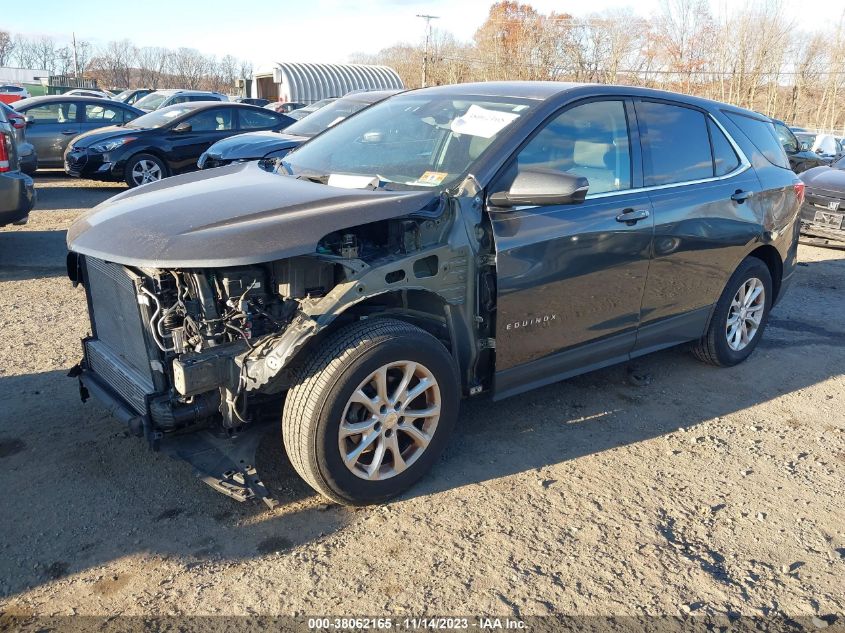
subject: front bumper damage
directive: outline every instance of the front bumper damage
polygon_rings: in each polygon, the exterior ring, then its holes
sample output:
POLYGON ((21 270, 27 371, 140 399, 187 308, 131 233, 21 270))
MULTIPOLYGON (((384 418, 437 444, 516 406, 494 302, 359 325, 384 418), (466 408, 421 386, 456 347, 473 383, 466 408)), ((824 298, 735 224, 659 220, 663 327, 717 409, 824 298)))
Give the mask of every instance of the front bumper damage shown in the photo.
MULTIPOLYGON (((372 265, 357 259, 322 256, 329 261, 340 264, 349 271, 349 280, 338 284, 324 296, 302 300, 297 311, 284 330, 247 342, 241 341, 223 344, 198 352, 185 353, 172 360, 170 378, 165 384, 155 379, 164 367, 153 372, 153 387, 144 393, 141 402, 127 400, 127 394, 135 393, 117 382, 111 371, 105 373, 95 354, 97 340, 92 336, 83 341, 84 358, 71 374, 79 378, 82 399, 94 396, 113 415, 125 423, 129 432, 146 438, 152 448, 189 462, 199 479, 216 490, 236 500, 260 499, 270 508, 277 505, 255 469, 255 450, 268 428, 278 428, 278 415, 267 420, 255 419, 244 425, 232 416, 239 398, 258 393, 264 398, 278 398, 291 384, 290 369, 308 342, 334 323, 346 311, 365 301, 396 290, 421 291, 435 297, 445 306, 460 306, 467 302, 467 287, 472 259, 469 247, 444 245, 427 249, 409 258, 372 265), (170 407, 172 391, 190 401, 190 406, 170 407), (188 420, 219 419, 221 414, 223 423, 190 426, 182 423, 188 420), (174 421, 165 425, 177 432, 163 432, 162 419, 174 421)), ((472 340, 471 324, 446 307, 443 327, 451 330, 468 329, 458 338, 472 340)), ((140 308, 142 325, 149 319, 142 304, 140 308)), ((139 286, 133 291, 127 288, 123 292, 138 295, 139 286)), ((462 353, 466 356, 474 352, 468 349, 462 353)), ((98 312, 89 306, 96 318, 98 312)))

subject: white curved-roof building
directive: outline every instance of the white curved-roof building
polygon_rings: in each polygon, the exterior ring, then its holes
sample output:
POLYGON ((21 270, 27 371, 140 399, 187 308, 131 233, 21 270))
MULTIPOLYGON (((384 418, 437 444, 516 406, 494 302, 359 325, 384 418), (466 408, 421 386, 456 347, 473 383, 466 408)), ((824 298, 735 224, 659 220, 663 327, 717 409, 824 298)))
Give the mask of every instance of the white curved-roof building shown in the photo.
POLYGON ((309 104, 324 98, 339 97, 356 90, 403 89, 404 85, 396 71, 389 67, 353 64, 334 64, 277 62, 254 73, 251 91, 251 97, 309 104))

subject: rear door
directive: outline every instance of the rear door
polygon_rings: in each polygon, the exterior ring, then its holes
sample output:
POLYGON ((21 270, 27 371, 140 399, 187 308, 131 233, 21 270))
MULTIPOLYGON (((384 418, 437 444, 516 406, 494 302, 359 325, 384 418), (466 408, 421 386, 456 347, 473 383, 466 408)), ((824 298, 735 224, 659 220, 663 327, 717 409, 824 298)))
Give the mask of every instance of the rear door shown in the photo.
POLYGON ((37 105, 26 110, 25 114, 29 122, 26 133, 27 140, 35 146, 38 157, 38 163, 40 167, 58 167, 63 165, 63 154, 70 140, 81 133, 81 109, 76 101, 62 101, 37 105))
POLYGON ((761 189, 757 176, 738 147, 726 134, 722 126, 708 113, 685 104, 655 100, 635 100, 643 157, 644 186, 648 189, 654 213, 654 253, 643 298, 641 324, 634 352, 644 353, 699 337, 704 331, 712 306, 718 299, 727 280, 753 240, 759 236, 761 219, 757 197, 761 189))
POLYGON ((639 149, 629 103, 622 99, 599 99, 568 106, 538 130, 490 187, 490 192, 506 190, 519 169, 528 167, 558 170, 587 177, 590 184, 586 201, 580 204, 518 208, 505 212, 490 211, 496 247, 497 288, 495 396, 504 397, 592 368, 624 360, 634 345, 649 262, 653 230, 650 199, 646 193, 637 190, 641 185, 639 149))
POLYGON ((118 106, 108 104, 86 103, 83 109, 83 119, 81 122, 81 128, 83 132, 108 126, 115 125, 121 125, 125 122, 124 117, 124 110, 118 106))

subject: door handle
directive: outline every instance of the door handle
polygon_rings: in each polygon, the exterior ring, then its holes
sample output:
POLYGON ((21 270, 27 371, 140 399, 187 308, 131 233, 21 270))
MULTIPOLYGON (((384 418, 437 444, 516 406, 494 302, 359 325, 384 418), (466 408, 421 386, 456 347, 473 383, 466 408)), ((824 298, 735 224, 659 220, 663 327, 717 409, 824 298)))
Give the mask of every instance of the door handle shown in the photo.
POLYGON ((629 226, 633 226, 640 220, 647 219, 650 215, 648 209, 625 209, 623 212, 616 216, 616 221, 625 223, 629 226))
POLYGON ((62 130, 61 133, 63 135, 73 135, 79 133, 75 130, 62 130))
POLYGON ((753 196, 753 191, 748 191, 736 190, 734 194, 731 197, 731 199, 739 204, 741 204, 746 200, 753 196))

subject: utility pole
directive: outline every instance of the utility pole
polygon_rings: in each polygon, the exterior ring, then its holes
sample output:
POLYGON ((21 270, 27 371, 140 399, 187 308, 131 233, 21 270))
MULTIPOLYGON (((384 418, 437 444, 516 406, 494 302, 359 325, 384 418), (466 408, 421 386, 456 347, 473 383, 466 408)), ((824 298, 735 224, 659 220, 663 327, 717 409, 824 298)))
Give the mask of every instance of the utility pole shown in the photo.
POLYGON ((79 74, 78 61, 77 48, 75 36, 75 32, 73 32, 72 35, 73 52, 74 70, 74 75, 78 86, 82 87, 79 83, 79 74))
POLYGON ((431 19, 439 19, 439 16, 423 14, 417 14, 416 17, 424 19, 426 22, 426 27, 425 46, 424 59, 422 73, 422 87, 426 87, 428 80, 429 47, 431 34, 431 19))

